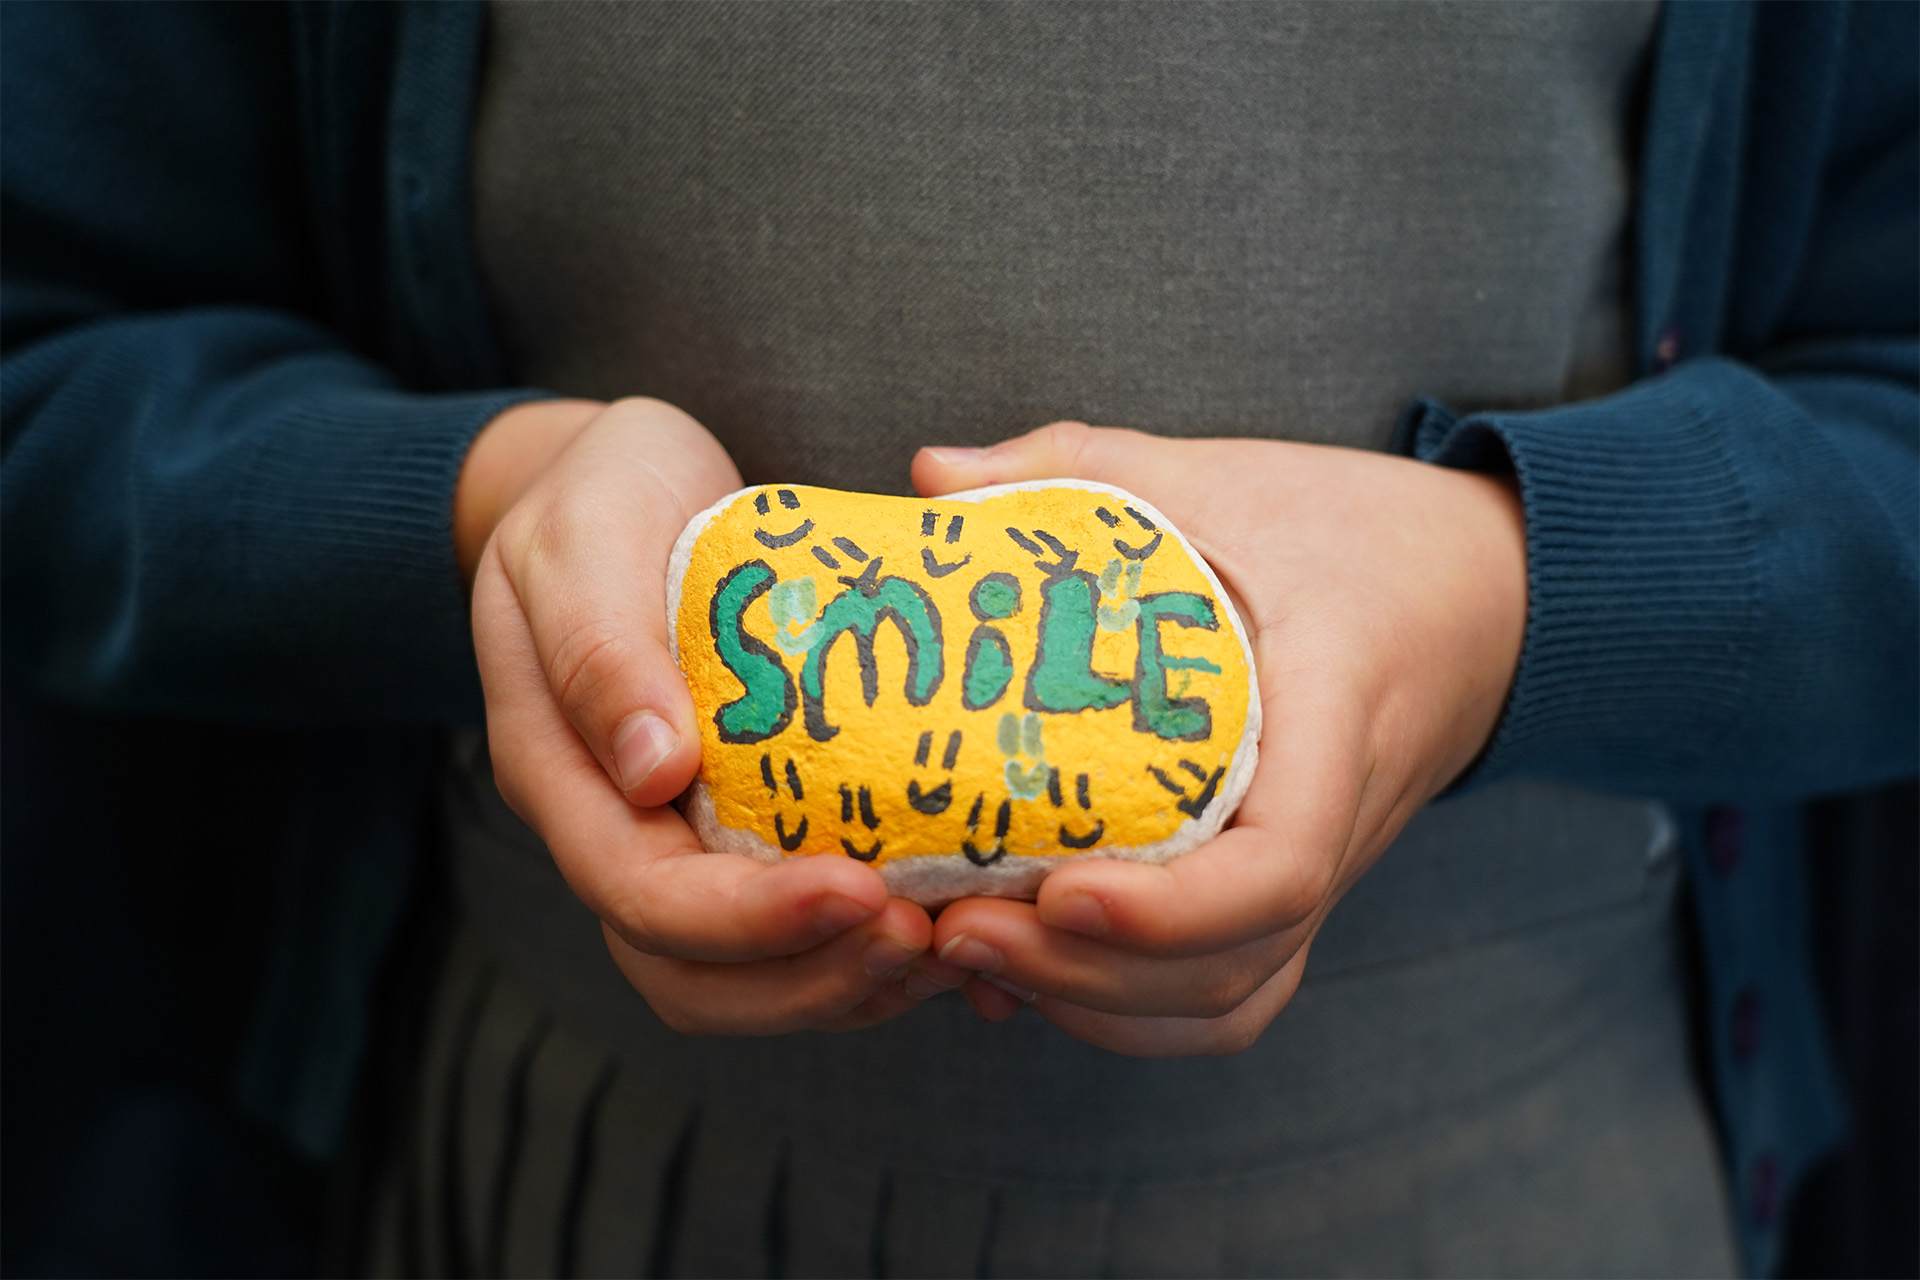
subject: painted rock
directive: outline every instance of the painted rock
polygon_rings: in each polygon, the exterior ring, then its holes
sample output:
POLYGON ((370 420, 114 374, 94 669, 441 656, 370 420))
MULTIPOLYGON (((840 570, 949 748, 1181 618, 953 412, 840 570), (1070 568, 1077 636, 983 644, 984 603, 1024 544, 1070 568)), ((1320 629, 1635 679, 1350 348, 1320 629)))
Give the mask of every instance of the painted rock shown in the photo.
POLYGON ((704 762, 687 800, 687 816, 708 849, 763 858, 839 853, 876 864, 896 894, 933 906, 967 894, 1031 897, 1048 871, 1071 856, 1166 861, 1216 835, 1238 804, 1255 768, 1260 712, 1246 632, 1216 575, 1156 509, 1117 488, 1059 480, 985 488, 930 501, 788 485, 742 489, 693 519, 675 547, 668 577, 675 650, 696 702, 704 762))

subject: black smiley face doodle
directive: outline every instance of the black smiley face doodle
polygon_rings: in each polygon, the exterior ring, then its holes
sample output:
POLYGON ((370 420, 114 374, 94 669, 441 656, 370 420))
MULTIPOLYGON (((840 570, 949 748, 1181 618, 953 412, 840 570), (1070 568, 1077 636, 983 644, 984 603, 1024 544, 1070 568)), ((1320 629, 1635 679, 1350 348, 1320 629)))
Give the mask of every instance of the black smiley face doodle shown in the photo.
MULTIPOLYGON (((784 534, 772 534, 761 528, 754 531, 755 539, 771 551, 792 546, 808 536, 815 526, 812 518, 805 518, 801 524, 784 534)), ((800 503, 798 496, 790 489, 778 489, 776 493, 782 507, 791 510, 798 510, 800 503)), ((764 516, 771 512, 767 493, 763 491, 756 496, 754 503, 757 513, 764 516)))

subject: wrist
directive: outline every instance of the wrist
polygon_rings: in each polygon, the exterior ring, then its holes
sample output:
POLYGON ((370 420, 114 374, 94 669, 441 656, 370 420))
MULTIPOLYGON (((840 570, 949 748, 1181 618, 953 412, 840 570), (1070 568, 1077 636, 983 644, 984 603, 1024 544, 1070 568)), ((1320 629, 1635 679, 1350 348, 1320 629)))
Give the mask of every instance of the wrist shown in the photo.
POLYGON ((453 529, 456 557, 465 584, 471 585, 486 543, 503 517, 587 425, 607 407, 601 402, 577 399, 548 399, 518 403, 489 421, 473 439, 459 476, 454 497, 453 529))

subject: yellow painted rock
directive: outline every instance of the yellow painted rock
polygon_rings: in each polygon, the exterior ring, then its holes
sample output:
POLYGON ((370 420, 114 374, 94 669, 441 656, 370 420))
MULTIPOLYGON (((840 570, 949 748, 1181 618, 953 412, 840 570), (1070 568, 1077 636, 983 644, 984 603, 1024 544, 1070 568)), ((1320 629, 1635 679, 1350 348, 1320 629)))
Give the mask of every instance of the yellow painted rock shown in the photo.
POLYGON ((983 488, 932 501, 781 485, 742 489, 695 518, 677 542, 668 576, 676 655, 693 691, 703 742, 703 767, 687 801, 688 818, 709 849, 763 858, 842 854, 876 864, 897 894, 931 905, 974 894, 1032 897, 1045 873, 1070 856, 1165 861, 1216 835, 1242 798, 1256 760, 1260 713, 1246 633, 1217 577, 1160 513, 1124 491, 1074 480, 983 488))

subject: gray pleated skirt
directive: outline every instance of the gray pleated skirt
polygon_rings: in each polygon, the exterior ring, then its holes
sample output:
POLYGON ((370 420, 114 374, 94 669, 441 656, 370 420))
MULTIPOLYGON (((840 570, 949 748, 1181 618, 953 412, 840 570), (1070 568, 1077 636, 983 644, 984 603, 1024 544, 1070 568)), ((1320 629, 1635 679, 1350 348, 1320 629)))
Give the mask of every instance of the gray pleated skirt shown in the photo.
POLYGON ((1030 1012, 991 1027, 950 996, 870 1032, 751 1040, 687 1040, 662 1026, 604 956, 597 924, 568 894, 535 838, 506 812, 470 743, 448 789, 460 926, 440 975, 407 1117, 382 1170, 368 1270, 383 1275, 1733 1275, 1736 1266, 1709 1121, 1689 1070, 1672 916, 1677 869, 1670 830, 1657 808, 1547 787, 1506 787, 1428 810, 1329 919, 1296 999, 1255 1047, 1235 1058, 1140 1062, 1079 1045, 1030 1012))

